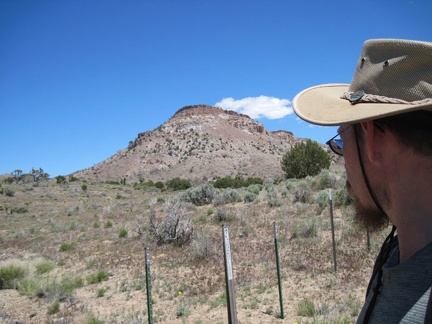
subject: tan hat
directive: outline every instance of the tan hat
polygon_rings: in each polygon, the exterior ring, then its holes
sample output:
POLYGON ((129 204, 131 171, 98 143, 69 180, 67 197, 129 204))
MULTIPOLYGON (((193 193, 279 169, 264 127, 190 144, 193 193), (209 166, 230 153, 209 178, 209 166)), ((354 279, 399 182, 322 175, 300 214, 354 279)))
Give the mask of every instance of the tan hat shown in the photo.
POLYGON ((365 41, 351 84, 325 84, 306 89, 298 94, 293 101, 293 109, 299 117, 314 124, 323 125, 336 125, 359 122, 403 113, 418 110, 432 110, 432 43, 406 40, 382 39, 365 41))

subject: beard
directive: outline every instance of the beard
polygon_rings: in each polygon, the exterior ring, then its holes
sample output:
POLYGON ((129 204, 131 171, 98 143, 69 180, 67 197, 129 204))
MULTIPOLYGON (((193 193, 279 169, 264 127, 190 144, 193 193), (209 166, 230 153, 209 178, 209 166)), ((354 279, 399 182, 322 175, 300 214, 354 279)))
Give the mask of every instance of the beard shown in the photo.
POLYGON ((362 228, 367 230, 370 232, 374 232, 382 229, 389 224, 389 219, 386 213, 381 210, 374 203, 373 206, 365 206, 354 193, 350 184, 347 179, 346 186, 348 192, 353 200, 354 209, 355 211, 354 218, 355 224, 362 228))

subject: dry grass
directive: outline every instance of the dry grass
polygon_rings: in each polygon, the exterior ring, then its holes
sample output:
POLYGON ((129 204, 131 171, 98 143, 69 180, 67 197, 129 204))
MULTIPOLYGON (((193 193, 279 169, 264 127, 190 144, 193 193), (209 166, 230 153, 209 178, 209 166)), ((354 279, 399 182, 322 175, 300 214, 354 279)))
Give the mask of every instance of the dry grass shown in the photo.
MULTIPOLYGON (((366 247, 366 235, 353 227, 349 207, 335 208, 338 272, 333 271, 331 232, 329 209, 315 199, 321 189, 316 187, 316 179, 307 179, 300 185, 311 193, 308 200, 295 202, 299 182, 287 181, 265 186, 252 203, 237 202, 218 206, 209 205, 199 206, 188 214, 194 228, 193 241, 184 246, 156 245, 149 234, 148 217, 152 206, 159 215, 164 215, 166 202, 180 193, 136 190, 129 186, 87 182, 87 190, 82 190, 83 182, 75 182, 61 185, 51 181, 38 184, 4 185, 15 191, 14 196, 0 195, 0 268, 12 265, 23 267, 34 290, 25 287, 9 290, 0 290, 0 322, 8 323, 14 320, 35 323, 51 323, 63 317, 62 323, 147 323, 144 248, 150 249, 154 322, 171 323, 226 323, 227 319, 222 243, 222 224, 215 216, 221 209, 225 214, 230 235, 239 323, 281 323, 273 235, 273 222, 277 222, 279 235, 279 248, 283 285, 284 313, 288 323, 349 323, 354 321, 360 309, 372 264, 382 239, 383 233, 372 235, 371 252, 366 247), (26 206, 27 212, 17 213, 10 210, 26 206), (127 235, 119 235, 123 229, 127 229, 127 235)), ((241 189, 237 191, 243 198, 248 190, 241 189)), ((340 178, 334 185, 339 186, 344 181, 340 178)))

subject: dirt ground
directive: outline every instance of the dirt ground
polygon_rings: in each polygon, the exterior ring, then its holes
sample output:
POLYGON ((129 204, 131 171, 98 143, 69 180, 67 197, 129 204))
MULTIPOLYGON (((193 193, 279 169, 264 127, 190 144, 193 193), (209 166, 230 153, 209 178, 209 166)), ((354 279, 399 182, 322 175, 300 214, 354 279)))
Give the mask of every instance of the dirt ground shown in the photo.
POLYGON ((39 185, 13 185, 14 197, 0 195, 0 267, 15 265, 25 268, 29 277, 40 286, 35 294, 23 289, 0 289, 0 323, 148 323, 144 247, 150 248, 153 322, 170 323, 228 323, 223 255, 221 223, 214 220, 214 213, 221 207, 230 216, 226 223, 230 233, 235 289, 236 314, 239 323, 353 323, 360 311, 374 258, 379 248, 383 233, 373 234, 369 251, 366 244, 366 235, 353 227, 349 208, 335 209, 334 220, 336 230, 337 268, 335 273, 333 264, 331 229, 328 208, 318 214, 314 203, 294 204, 285 184, 274 185, 281 205, 268 206, 265 188, 254 203, 233 203, 222 206, 199 206, 189 214, 194 226, 194 239, 187 246, 156 245, 144 231, 149 205, 157 199, 157 212, 163 215, 165 202, 179 193, 136 190, 128 186, 101 184, 87 184, 87 189, 82 191, 82 183, 60 185, 53 182, 39 185), (284 319, 280 318, 280 308, 272 222, 278 223, 284 319), (82 277, 83 285, 66 294, 60 289, 48 289, 65 278, 82 277), (108 273, 108 278, 97 283, 89 283, 89 275, 101 269, 108 273), (34 269, 43 261, 54 263, 54 270, 39 275, 34 269), (77 244, 74 249, 63 251, 59 247, 66 242, 77 244), (300 306, 313 304, 313 314, 302 312, 300 306), (15 207, 27 207, 27 213, 11 212, 15 207), (127 236, 119 238, 119 230, 128 228, 127 236), (306 235, 308 227, 314 230, 314 235, 306 235), (49 311, 56 302, 59 309, 49 311))

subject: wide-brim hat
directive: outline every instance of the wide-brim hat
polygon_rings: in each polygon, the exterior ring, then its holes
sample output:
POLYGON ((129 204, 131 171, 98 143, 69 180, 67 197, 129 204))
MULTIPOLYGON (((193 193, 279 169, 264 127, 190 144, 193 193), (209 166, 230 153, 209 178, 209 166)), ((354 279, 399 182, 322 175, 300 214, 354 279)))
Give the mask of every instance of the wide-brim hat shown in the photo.
POLYGON ((321 125, 338 125, 348 123, 353 123, 385 117, 417 110, 432 110, 432 42, 389 39, 367 40, 363 46, 351 84, 325 84, 309 88, 297 94, 293 101, 293 109, 299 117, 311 123, 321 125))

